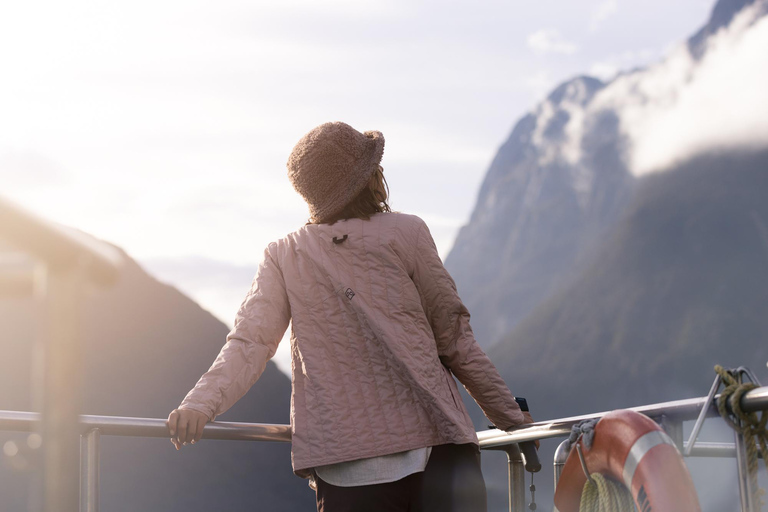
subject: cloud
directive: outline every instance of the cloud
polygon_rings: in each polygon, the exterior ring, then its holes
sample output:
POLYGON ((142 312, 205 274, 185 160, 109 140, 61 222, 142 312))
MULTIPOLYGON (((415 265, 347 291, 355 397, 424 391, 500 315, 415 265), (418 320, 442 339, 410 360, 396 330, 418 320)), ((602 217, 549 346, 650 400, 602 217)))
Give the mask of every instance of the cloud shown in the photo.
POLYGON ((698 62, 692 58, 685 45, 681 45, 661 63, 646 70, 619 77, 596 97, 590 109, 611 108, 617 112, 623 132, 631 143, 628 165, 634 174, 639 175, 661 170, 704 151, 732 148, 758 147, 768 145, 768 104, 765 100, 765 92, 768 88, 768 69, 763 64, 768 43, 768 17, 760 17, 759 10, 755 7, 743 10, 727 28, 721 30, 709 39, 705 55, 698 62))
POLYGON ((568 41, 561 35, 557 29, 541 29, 529 35, 527 39, 527 44, 536 54, 556 53, 555 54, 571 55, 577 52, 578 48, 574 43, 568 41))
MULTIPOLYGON (((577 199, 581 207, 587 207, 595 176, 593 170, 581 163, 582 157, 581 143, 585 129, 587 111, 584 106, 591 100, 590 88, 584 79, 578 78, 569 82, 556 102, 549 99, 542 102, 534 112, 536 123, 530 141, 538 150, 538 165, 543 167, 562 162, 567 162, 572 185, 577 194, 577 199), (568 120, 563 129, 563 137, 552 136, 552 128, 562 122, 563 114, 568 120)), ((538 185, 530 190, 539 189, 538 185)))
POLYGON ((592 13, 590 25, 590 31, 597 31, 604 22, 618 11, 618 4, 617 0, 605 0, 597 5, 592 13))

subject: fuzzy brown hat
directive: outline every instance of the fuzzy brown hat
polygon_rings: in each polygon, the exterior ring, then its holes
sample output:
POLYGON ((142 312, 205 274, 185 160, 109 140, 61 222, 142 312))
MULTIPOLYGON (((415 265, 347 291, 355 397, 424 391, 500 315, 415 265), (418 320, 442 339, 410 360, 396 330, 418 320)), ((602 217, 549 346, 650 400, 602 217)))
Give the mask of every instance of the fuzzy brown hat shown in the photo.
POLYGON ((344 122, 329 122, 316 127, 301 138, 292 151, 287 162, 288 176, 293 186, 309 205, 310 214, 313 220, 321 222, 339 212, 364 189, 381 160, 384 148, 384 137, 380 131, 367 131, 362 134, 344 122))

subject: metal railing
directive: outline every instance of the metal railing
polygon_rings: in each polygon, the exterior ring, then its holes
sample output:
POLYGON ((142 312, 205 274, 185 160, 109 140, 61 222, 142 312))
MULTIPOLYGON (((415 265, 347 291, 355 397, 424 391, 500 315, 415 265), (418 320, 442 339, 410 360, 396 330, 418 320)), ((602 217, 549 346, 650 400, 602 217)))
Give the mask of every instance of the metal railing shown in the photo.
POLYGON ((77 477, 69 468, 77 464, 78 458, 77 446, 68 441, 78 434, 77 423, 81 397, 81 360, 78 356, 82 348, 81 324, 82 302, 91 284, 110 286, 117 282, 124 259, 119 250, 79 231, 43 219, 0 196, 0 239, 2 246, 0 257, 0 295, 24 295, 34 297, 43 312, 36 323, 35 343, 43 357, 37 358, 33 368, 33 400, 44 411, 38 429, 46 441, 43 450, 43 511, 75 510, 78 504, 77 477))
MULTIPOLYGON (((165 420, 159 419, 100 416, 80 416, 81 443, 80 468, 80 512, 99 512, 99 465, 101 436, 116 436, 164 438, 169 436, 165 420)), ((509 472, 510 512, 521 512, 525 511, 525 462, 517 443, 569 436, 572 426, 583 420, 603 417, 607 412, 538 422, 516 428, 508 432, 489 430, 477 432, 481 449, 503 449, 508 455, 509 472)), ((685 445, 682 439, 682 422, 697 419, 704 405, 708 406, 705 416, 718 416, 717 410, 707 397, 701 397, 636 407, 629 409, 644 414, 662 424, 682 452, 685 445)), ((206 439, 290 442, 290 425, 236 423, 232 422, 213 422, 205 426, 202 437, 206 439)), ((38 432, 41 418, 38 413, 11 411, 0 411, 0 431, 38 432)), ((733 456, 736 452, 736 445, 725 443, 697 443, 690 456, 718 457, 733 456)), ((768 409, 768 386, 754 389, 742 397, 741 406, 744 411, 750 412, 768 409)), ((562 446, 555 453, 555 481, 564 461, 562 446)))

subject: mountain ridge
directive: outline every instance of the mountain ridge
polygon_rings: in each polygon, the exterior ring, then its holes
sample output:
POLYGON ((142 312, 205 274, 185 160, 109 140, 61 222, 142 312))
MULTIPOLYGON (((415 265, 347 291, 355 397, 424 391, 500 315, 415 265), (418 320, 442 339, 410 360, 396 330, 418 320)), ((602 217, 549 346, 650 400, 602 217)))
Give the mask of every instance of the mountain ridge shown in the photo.
POLYGON ((608 114, 594 119, 595 130, 586 137, 578 149, 561 144, 567 137, 565 131, 573 114, 586 104, 604 85, 597 79, 578 77, 561 85, 531 114, 526 115, 518 122, 492 162, 479 193, 477 205, 468 224, 462 228, 445 263, 455 280, 460 294, 475 319, 473 327, 482 346, 487 348, 512 327, 557 285, 579 262, 581 251, 610 224, 631 189, 632 179, 616 150, 618 133, 617 121, 608 114), (506 286, 515 281, 516 287, 506 286))
MULTIPOLYGON (((706 24, 660 63, 621 74, 608 83, 592 82, 592 93, 563 106, 563 97, 552 94, 519 120, 488 171, 469 223, 462 228, 446 263, 472 316, 473 330, 514 394, 528 398, 534 419, 541 420, 705 395, 714 377, 713 364, 752 366, 762 378, 768 353, 764 343, 768 327, 763 319, 768 259, 768 181, 768 141, 752 137, 746 142, 734 139, 727 101, 741 100, 745 84, 735 80, 718 81, 717 66, 738 60, 734 50, 759 55, 757 44, 765 39, 768 1, 719 0, 706 24), (549 194, 530 194, 528 204, 521 198, 535 180, 549 179, 549 194), (529 235, 517 252, 502 250, 520 231, 529 235), (520 188, 506 192, 504 179, 520 188), (718 117, 706 119, 707 104, 718 117)), ((737 500, 734 472, 723 469, 723 460, 691 463, 705 511, 729 510, 737 500)), ((499 470, 506 464, 501 455, 483 453, 490 510, 505 509, 506 480, 499 470)), ((547 477, 535 493, 541 509, 551 505, 552 485, 547 477)), ((463 397, 478 430, 486 428, 487 420, 465 392, 463 397)), ((544 442, 539 458, 550 461, 557 442, 544 442)), ((591 82, 581 76, 562 83, 554 91, 591 82)))
MULTIPOLYGON (((152 278, 127 255, 116 286, 91 291, 83 306, 83 382, 83 410, 84 414, 165 418, 212 363, 230 329, 181 292, 152 278)), ((100 491, 102 506, 111 510, 156 510, 177 511, 197 509, 252 510, 255 502, 271 510, 286 512, 314 508, 314 493, 291 470, 289 443, 239 442, 206 440, 177 452, 167 439, 102 436, 100 491)), ((34 410, 31 392, 35 332, 28 327, 40 323, 40 305, 30 299, 0 299, 0 318, 5 336, 0 342, 5 357, 0 362, 0 409, 34 410)), ((260 380, 221 420, 289 424, 290 380, 270 361, 260 380)), ((0 460, 0 490, 4 507, 23 511, 36 474, 30 468, 38 454, 27 449, 12 460, 0 460)), ((27 442, 22 434, 0 432, 0 443, 14 439, 22 448, 27 442)))
MULTIPOLYGON (((710 139, 719 133, 714 126, 706 130, 701 143, 684 133, 669 132, 668 137, 681 139, 678 148, 656 135, 654 128, 664 131, 664 118, 681 96, 698 94, 696 101, 711 101, 710 92, 690 91, 690 84, 674 73, 711 81, 712 70, 702 79, 694 73, 705 60, 709 42, 727 30, 747 32, 768 12, 767 0, 719 0, 706 23, 680 47, 692 57, 684 57, 674 52, 659 64, 623 73, 606 83, 581 75, 561 83, 536 108, 519 120, 489 166, 468 223, 461 228, 445 261, 472 316, 477 337, 483 348, 491 347, 548 296, 580 271, 586 253, 621 216, 632 195, 635 177, 663 164, 668 167, 714 145, 710 139), (693 47, 703 50, 695 57, 693 47), (735 28, 728 24, 740 20, 735 28), (674 78, 663 79, 665 72, 674 78)), ((673 120, 685 130, 684 116, 691 114, 683 108, 673 120)), ((718 115, 729 115, 727 109, 720 109, 718 115)))

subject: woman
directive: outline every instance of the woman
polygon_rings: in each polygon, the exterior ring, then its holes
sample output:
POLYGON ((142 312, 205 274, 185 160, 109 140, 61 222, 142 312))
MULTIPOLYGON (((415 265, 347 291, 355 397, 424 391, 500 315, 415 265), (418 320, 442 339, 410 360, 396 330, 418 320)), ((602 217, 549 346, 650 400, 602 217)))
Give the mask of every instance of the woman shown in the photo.
POLYGON ((388 189, 380 166, 385 140, 379 131, 360 133, 345 123, 335 122, 315 127, 298 142, 288 160, 288 178, 309 205, 310 223, 267 247, 252 285, 218 358, 167 420, 175 447, 200 440, 204 425, 233 405, 258 379, 291 322, 292 386, 291 411, 293 472, 316 483, 318 511, 485 511, 486 507, 476 434, 452 375, 456 375, 496 427, 504 429, 533 420, 523 414, 492 363, 476 343, 469 324, 469 314, 457 294, 453 280, 443 266, 426 224, 416 216, 391 212, 387 203, 388 189))

